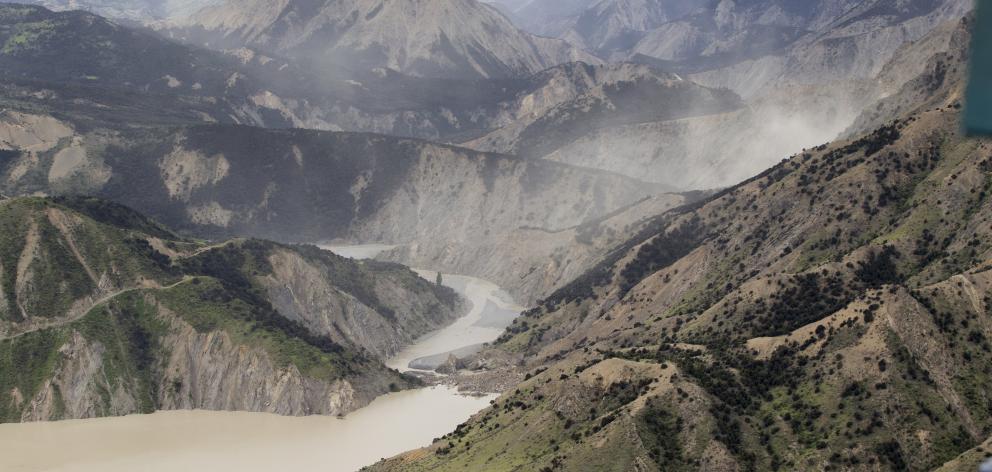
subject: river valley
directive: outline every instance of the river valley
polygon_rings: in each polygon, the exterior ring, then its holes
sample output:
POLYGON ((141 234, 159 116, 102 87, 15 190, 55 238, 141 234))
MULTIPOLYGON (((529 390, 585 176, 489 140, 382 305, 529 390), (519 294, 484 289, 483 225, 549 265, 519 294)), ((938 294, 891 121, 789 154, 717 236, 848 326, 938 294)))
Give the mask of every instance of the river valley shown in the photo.
MULTIPOLYGON (((146 415, 67 421, 0 425, 0 470, 23 472, 59 471, 90 472, 205 470, 271 471, 291 465, 294 471, 350 472, 390 456, 431 443, 433 439, 447 433, 489 404, 495 395, 473 396, 461 394, 454 386, 435 386, 380 396, 368 406, 341 418, 323 416, 291 417, 245 412, 167 411, 146 415), (52 443, 61 445, 56 451, 49 447, 52 443)), ((521 310, 504 291, 490 282, 466 276, 442 274, 443 281, 473 303, 470 312, 447 327, 424 337, 385 363, 403 372, 422 367, 432 359, 445 359, 450 352, 465 353, 495 339, 521 310)), ((326 248, 346 257, 369 258, 388 246, 335 246, 326 248)), ((436 272, 418 269, 419 275, 435 281, 436 272)))

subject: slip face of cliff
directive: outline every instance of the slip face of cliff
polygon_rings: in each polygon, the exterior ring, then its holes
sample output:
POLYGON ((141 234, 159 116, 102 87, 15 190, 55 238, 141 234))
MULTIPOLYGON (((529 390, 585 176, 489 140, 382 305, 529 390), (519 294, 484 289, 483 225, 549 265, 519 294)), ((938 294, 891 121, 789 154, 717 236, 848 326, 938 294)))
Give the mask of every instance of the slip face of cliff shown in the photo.
POLYGON ((351 261, 311 247, 296 247, 256 240, 236 240, 211 247, 185 240, 127 208, 91 198, 53 199, 17 198, 0 201, 3 232, 0 252, 0 420, 9 422, 85 418, 172 409, 246 410, 290 415, 343 414, 365 405, 378 395, 417 384, 380 362, 417 338, 454 320, 465 309, 455 292, 417 277, 411 270, 394 264, 351 261))
MULTIPOLYGON (((948 471, 974 463, 978 448, 992 432, 987 384, 991 357, 992 228, 992 144, 986 139, 967 139, 958 133, 964 68, 957 62, 940 75, 925 74, 935 93, 901 118, 867 134, 808 150, 748 181, 696 204, 662 214, 591 270, 515 321, 495 348, 469 366, 494 367, 500 358, 525 364, 529 378, 431 447, 376 464, 371 470, 450 470, 527 467, 550 470, 933 470, 946 464, 948 471)), ((927 69, 947 57, 937 54, 927 69)))
POLYGON ((579 60, 598 62, 592 55, 584 53, 563 41, 534 36, 519 30, 494 8, 474 0, 421 0, 394 2, 374 0, 314 1, 289 0, 276 2, 255 0, 228 2, 204 9, 169 30, 170 36, 216 48, 233 48, 248 46, 295 57, 328 70, 339 68, 366 70, 384 67, 418 76, 456 78, 488 78, 527 75, 557 64, 579 60))

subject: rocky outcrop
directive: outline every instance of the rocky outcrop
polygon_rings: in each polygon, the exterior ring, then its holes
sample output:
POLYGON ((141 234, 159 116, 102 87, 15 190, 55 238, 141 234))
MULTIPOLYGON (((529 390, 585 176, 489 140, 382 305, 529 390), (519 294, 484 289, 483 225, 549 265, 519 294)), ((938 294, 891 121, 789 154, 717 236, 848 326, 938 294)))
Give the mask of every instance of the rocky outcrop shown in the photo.
POLYGON ((449 354, 446 360, 440 365, 434 369, 436 373, 443 374, 454 374, 459 370, 465 367, 464 362, 453 354, 449 354))
POLYGON ((321 379, 303 375, 295 365, 278 366, 264 349, 246 347, 236 342, 225 332, 198 333, 188 324, 181 321, 176 315, 163 310, 160 314, 169 325, 169 333, 162 342, 169 357, 162 359, 161 373, 156 383, 161 385, 157 407, 161 409, 195 409, 262 412, 293 416, 345 414, 369 403, 377 396, 389 391, 389 384, 397 381, 395 376, 382 373, 372 373, 349 379, 321 379))
POLYGON ((66 343, 59 347, 55 359, 56 366, 51 376, 44 381, 37 394, 31 399, 14 398, 15 406, 23 409, 20 421, 42 421, 69 418, 90 418, 98 416, 115 416, 140 412, 139 403, 132 390, 134 386, 106 378, 103 363, 107 348, 100 343, 87 340, 78 332, 73 332, 66 343))

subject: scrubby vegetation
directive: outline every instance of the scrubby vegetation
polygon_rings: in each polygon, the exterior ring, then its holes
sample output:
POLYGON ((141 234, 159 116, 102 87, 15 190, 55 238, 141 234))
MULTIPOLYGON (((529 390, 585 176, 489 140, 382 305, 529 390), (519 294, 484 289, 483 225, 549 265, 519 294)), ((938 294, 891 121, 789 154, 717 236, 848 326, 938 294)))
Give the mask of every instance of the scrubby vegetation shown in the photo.
MULTIPOLYGON (((959 107, 952 90, 937 103, 852 140, 810 148, 758 176, 696 203, 643 223, 601 263, 524 314, 500 340, 499 349, 521 356, 533 375, 460 430, 473 432, 451 443, 440 460, 422 461, 412 454, 401 458, 427 471, 493 464, 509 470, 528 459, 550 470, 632 470, 753 470, 757 471, 934 470, 961 454, 974 464, 974 447, 992 437, 992 398, 984 387, 992 381, 992 264, 990 178, 992 143, 961 137, 956 125, 959 107), (620 465, 597 463, 586 451, 608 454, 620 465), (618 381, 640 368, 647 383, 618 381)), ((399 462, 389 460, 376 470, 389 470, 399 462)))
POLYGON ((622 292, 626 293, 638 282, 642 280, 648 275, 657 272, 682 258, 698 246, 705 236, 698 219, 690 219, 673 229, 657 236, 646 243, 640 246, 636 255, 623 269, 620 274, 624 281, 620 285, 622 292))

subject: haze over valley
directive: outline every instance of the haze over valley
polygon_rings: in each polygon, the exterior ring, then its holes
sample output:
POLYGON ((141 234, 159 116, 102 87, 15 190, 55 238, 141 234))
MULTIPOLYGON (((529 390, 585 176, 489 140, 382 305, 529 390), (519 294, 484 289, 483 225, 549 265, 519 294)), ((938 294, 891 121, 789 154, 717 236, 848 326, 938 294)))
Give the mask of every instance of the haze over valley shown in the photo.
POLYGON ((990 380, 992 217, 989 140, 962 135, 961 121, 977 19, 970 0, 229 0, 27 0, 0 4, 0 423, 0 470, 155 470, 586 471, 975 471, 985 457, 992 431, 990 380))

